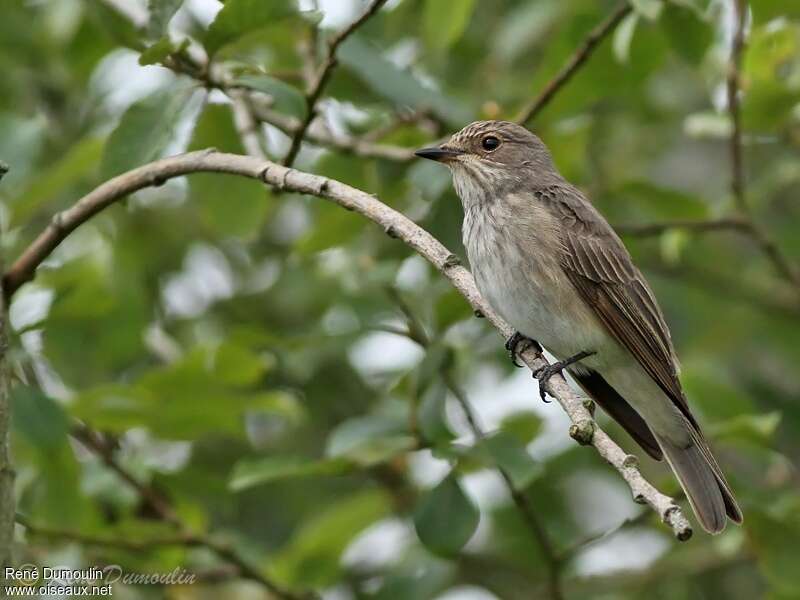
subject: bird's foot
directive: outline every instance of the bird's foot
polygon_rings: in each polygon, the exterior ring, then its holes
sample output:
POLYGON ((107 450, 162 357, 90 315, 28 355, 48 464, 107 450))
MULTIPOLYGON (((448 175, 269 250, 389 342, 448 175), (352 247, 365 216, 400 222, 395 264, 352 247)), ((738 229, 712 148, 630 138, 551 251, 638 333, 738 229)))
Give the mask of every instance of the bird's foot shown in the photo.
POLYGON ((519 332, 515 332, 505 343, 505 347, 509 354, 510 359, 515 366, 519 368, 523 366, 517 362, 517 356, 533 346, 540 354, 542 351, 542 347, 537 341, 525 336, 519 332))
POLYGON ((539 391, 542 401, 549 402, 546 398, 546 393, 545 388, 546 384, 553 375, 560 373, 567 367, 597 353, 593 351, 582 351, 566 359, 542 367, 533 372, 533 376, 539 381, 539 391))

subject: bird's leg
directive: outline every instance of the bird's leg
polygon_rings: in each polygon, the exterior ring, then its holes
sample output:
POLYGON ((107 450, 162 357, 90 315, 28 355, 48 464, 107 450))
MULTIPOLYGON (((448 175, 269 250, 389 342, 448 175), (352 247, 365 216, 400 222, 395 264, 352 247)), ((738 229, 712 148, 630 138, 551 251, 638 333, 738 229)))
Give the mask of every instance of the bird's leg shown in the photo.
POLYGON ((540 354, 542 351, 542 347, 537 341, 527 337, 517 331, 505 342, 505 347, 513 364, 518 368, 523 367, 517 361, 517 356, 533 346, 540 354))
POLYGON ((563 360, 542 367, 533 372, 533 376, 539 381, 539 390, 542 401, 549 402, 546 398, 545 385, 553 375, 560 373, 567 367, 597 353, 594 351, 582 351, 574 355, 563 360))

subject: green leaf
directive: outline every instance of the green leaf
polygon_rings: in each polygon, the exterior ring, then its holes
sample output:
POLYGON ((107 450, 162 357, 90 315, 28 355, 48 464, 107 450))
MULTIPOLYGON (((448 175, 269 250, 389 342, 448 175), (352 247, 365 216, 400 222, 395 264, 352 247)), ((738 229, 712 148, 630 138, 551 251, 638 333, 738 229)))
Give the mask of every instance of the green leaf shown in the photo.
POLYGON ((322 203, 315 207, 316 218, 313 227, 296 241, 294 248, 302 255, 311 255, 338 246, 344 246, 358 237, 365 227, 365 220, 343 209, 339 206, 326 203, 322 203))
POLYGON ((406 452, 414 448, 416 444, 413 438, 405 433, 405 423, 393 418, 381 415, 370 415, 349 419, 338 426, 331 432, 326 445, 326 455, 330 457, 345 457, 363 466, 373 465, 384 461, 392 457, 406 452))
POLYGON ((447 122, 455 125, 470 121, 473 113, 459 102, 423 85, 408 72, 400 69, 381 55, 380 51, 356 33, 346 40, 339 49, 338 56, 342 64, 352 71, 377 93, 391 102, 408 105, 419 110, 431 110, 447 122))
POLYGON ((93 136, 89 136, 78 141, 71 147, 57 160, 52 164, 40 170, 30 183, 29 187, 19 194, 12 205, 13 211, 13 226, 22 223, 41 208, 64 192, 68 191, 77 184, 90 179, 95 172, 103 153, 104 139, 93 136))
POLYGON ((705 111, 687 115, 684 120, 684 131, 688 136, 699 139, 729 139, 732 129, 732 123, 729 115, 710 111, 705 111))
POLYGON ((422 396, 421 401, 417 410, 418 426, 424 440, 436 444, 449 443, 455 436, 449 428, 446 417, 446 389, 442 381, 433 381, 425 390, 422 396))
POLYGON ((744 58, 742 77, 745 95, 742 110, 743 126, 747 129, 781 132, 794 121, 793 111, 800 101, 800 24, 783 19, 764 27, 754 29, 748 40, 748 48, 744 58))
POLYGON ((316 512, 309 515, 291 540, 271 561, 270 573, 276 580, 288 585, 302 582, 303 586, 326 587, 336 582, 341 572, 341 555, 350 543, 362 530, 391 512, 392 500, 379 490, 364 490, 331 504, 322 504, 316 512))
POLYGON ((69 427, 68 419, 62 407, 51 398, 38 389, 23 385, 16 385, 11 392, 12 414, 15 429, 27 437, 32 444, 42 449, 51 450, 60 448, 66 444, 69 427))
POLYGON ((661 0, 629 0, 634 9, 634 11, 649 20, 654 21, 658 19, 662 11, 664 2, 661 0))
POLYGON ((418 385, 419 389, 424 389, 430 384, 433 379, 441 376, 442 370, 446 369, 452 358, 452 353, 450 348, 441 340, 436 340, 431 345, 426 348, 424 357, 417 368, 418 385))
POLYGON ((672 3, 666 3, 666 8, 660 20, 660 24, 670 44, 681 57, 693 66, 700 64, 713 40, 714 34, 712 27, 698 12, 687 7, 672 3))
POLYGON ((433 49, 439 51, 446 49, 457 41, 462 35, 470 20, 475 4, 474 0, 452 0, 445 2, 438 0, 426 0, 424 10, 423 35, 428 46, 433 49))
POLYGON ((772 20, 780 18, 797 20, 800 19, 800 4, 783 0, 757 0, 749 3, 753 15, 754 23, 760 25, 772 20))
POLYGON ((625 17, 614 33, 613 40, 613 48, 616 59, 621 63, 627 63, 629 59, 630 47, 639 19, 638 13, 632 13, 625 17))
POLYGON ((97 28, 105 34, 109 35, 117 43, 121 45, 138 51, 142 50, 143 46, 140 33, 130 18, 103 2, 89 2, 84 4, 85 10, 87 10, 90 16, 97 24, 97 28))
POLYGON ((773 516, 761 510, 754 510, 748 513, 745 523, 759 567, 765 578, 774 590, 793 598, 800 596, 800 571, 797 567, 797 548, 800 541, 800 521, 797 517, 797 506, 792 514, 773 516))
POLYGON ((236 463, 228 485, 230 490, 239 491, 263 484, 282 479, 315 476, 327 476, 344 474, 353 470, 357 467, 351 462, 343 458, 311 461, 302 457, 279 456, 271 456, 255 460, 249 459, 241 460, 236 463))
POLYGON ((473 309, 471 307, 461 294, 451 288, 444 291, 437 300, 434 307, 434 312, 438 331, 444 331, 453 324, 474 317, 473 309))
POLYGON ((702 218, 708 215, 708 209, 706 205, 700 198, 679 190, 658 186, 646 181, 630 181, 615 192, 615 196, 626 203, 628 214, 634 211, 640 211, 645 213, 644 218, 651 220, 657 217, 666 218, 702 218))
POLYGON ((175 129, 192 95, 194 90, 183 85, 158 91, 133 104, 125 113, 120 122, 106 142, 101 170, 104 178, 110 178, 160 157, 167 146, 174 138, 175 129))
POLYGON ((520 444, 526 445, 533 441, 541 431, 543 423, 541 418, 535 413, 528 411, 524 411, 511 414, 503 419, 500 426, 501 430, 515 437, 520 444))
POLYGON ((145 426, 158 435, 174 439, 192 439, 204 432, 213 432, 244 435, 244 413, 250 412, 270 415, 290 425, 300 422, 306 416, 303 407, 294 396, 281 390, 263 391, 246 389, 223 379, 214 367, 211 352, 203 348, 198 348, 170 366, 149 370, 135 384, 119 385, 102 385, 82 392, 73 401, 73 413, 82 418, 90 418, 95 426, 113 431, 123 431, 134 426, 145 426))
POLYGON ((781 422, 782 414, 776 410, 768 413, 758 414, 741 414, 720 423, 714 424, 710 429, 711 435, 716 439, 727 439, 734 442, 739 441, 746 441, 763 445, 768 445, 781 422))
MULTIPOLYGON (((195 174, 189 180, 190 200, 199 207, 202 222, 212 231, 224 235, 247 237, 253 237, 260 231, 271 207, 272 194, 262 185, 256 181, 237 176, 212 173, 195 174)), ((218 105, 208 105, 198 120, 189 148, 193 150, 214 147, 222 151, 240 154, 244 152, 228 106, 218 105)))
POLYGON ((517 438, 506 432, 501 431, 480 441, 480 445, 492 458, 496 465, 500 467, 510 476, 515 489, 523 490, 533 481, 542 475, 544 468, 531 457, 517 438))
POLYGON ((269 364, 266 360, 250 349, 231 342, 225 342, 219 346, 214 354, 214 370, 220 380, 229 384, 242 386, 256 383, 266 372, 269 364))
POLYGON ((166 34, 169 22, 181 6, 184 0, 148 0, 148 8, 150 15, 146 30, 146 35, 152 39, 160 38, 166 34))
POLYGON ((419 189, 426 200, 434 201, 440 197, 444 191, 451 187, 451 176, 447 171, 437 167, 442 166, 432 161, 421 161, 411 165, 407 177, 408 181, 414 188, 419 189))
POLYGON ((81 523, 82 511, 86 507, 78 486, 80 479, 80 469, 68 441, 69 419, 62 407, 38 389, 23 385, 18 385, 11 389, 12 418, 14 429, 29 442, 34 451, 40 485, 34 497, 29 499, 26 508, 36 514, 39 521, 51 523, 63 523, 65 519, 73 523, 81 523))
POLYGON ((144 349, 143 336, 144 330, 152 315, 146 303, 140 279, 128 270, 120 269, 106 252, 102 260, 96 255, 82 255, 80 259, 67 262, 56 269, 40 272, 39 281, 56 292, 44 325, 44 347, 49 361, 69 385, 80 388, 91 385, 125 369, 142 356, 144 349), (76 356, 75 347, 81 347, 80 356, 76 356))
POLYGON ((479 511, 463 491, 454 472, 451 472, 442 482, 421 497, 414 513, 414 523, 419 538, 425 546, 434 552, 445 555, 454 555, 467 543, 477 528, 480 518, 479 511))
POLYGON ((266 27, 283 18, 295 13, 295 9, 291 3, 284 0, 228 0, 209 27, 204 39, 204 46, 211 57, 224 46, 236 40, 244 35, 266 27))
POLYGON ((158 64, 165 60, 171 54, 179 50, 168 37, 163 37, 140 53, 139 60, 139 64, 143 66, 158 64))
POLYGON ((265 74, 242 74, 232 80, 231 85, 243 87, 265 93, 272 97, 274 106, 278 111, 287 113, 301 119, 305 118, 307 111, 305 96, 296 88, 280 80, 265 74))
POLYGON ((680 261, 684 251, 690 240, 689 234, 684 230, 680 229, 670 229, 663 232, 658 239, 660 252, 662 259, 666 264, 673 265, 677 265, 680 261))
POLYGON ((712 370, 704 370, 692 369, 688 363, 681 373, 681 380, 688 396, 691 400, 692 404, 698 406, 706 418, 711 421, 723 422, 737 419, 741 415, 747 415, 755 413, 757 409, 752 400, 739 384, 728 380, 712 370), (719 401, 724 398, 724 402, 719 401))

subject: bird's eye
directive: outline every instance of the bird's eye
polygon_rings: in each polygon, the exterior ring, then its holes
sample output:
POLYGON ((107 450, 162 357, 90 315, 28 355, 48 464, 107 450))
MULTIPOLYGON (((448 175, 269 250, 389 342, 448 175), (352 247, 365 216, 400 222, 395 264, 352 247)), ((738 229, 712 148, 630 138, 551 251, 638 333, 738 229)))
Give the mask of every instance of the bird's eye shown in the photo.
POLYGON ((499 147, 501 141, 497 137, 493 136, 486 136, 481 142, 482 148, 486 151, 492 151, 499 147))

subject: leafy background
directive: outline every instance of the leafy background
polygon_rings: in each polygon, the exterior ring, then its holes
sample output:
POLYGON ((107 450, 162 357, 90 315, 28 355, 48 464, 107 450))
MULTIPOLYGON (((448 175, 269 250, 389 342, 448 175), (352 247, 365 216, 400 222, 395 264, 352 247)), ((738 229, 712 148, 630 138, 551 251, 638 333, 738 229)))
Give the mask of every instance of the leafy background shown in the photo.
MULTIPOLYGON (((116 586, 120 598, 268 598, 273 593, 207 544, 159 544, 179 526, 216 541, 281 589, 299 593, 313 588, 328 598, 546 598, 549 561, 518 513, 495 467, 503 465, 542 523, 560 558, 563 595, 578 598, 800 598, 800 493, 795 463, 800 453, 800 294, 748 236, 736 231, 695 232, 679 228, 624 239, 653 285, 668 318, 683 365, 683 382, 742 503, 746 523, 715 538, 699 533, 682 545, 638 505, 614 471, 567 437, 567 419, 556 405, 541 403, 528 373, 511 368, 498 338, 421 258, 356 215, 317 199, 267 191, 256 183, 206 173, 135 194, 74 232, 12 302, 13 443, 18 511, 31 528, 18 527, 17 561, 48 565, 120 564, 129 572, 167 572, 178 566, 200 575, 200 582, 184 586, 116 586), (476 442, 447 381, 467 396, 489 437, 476 442), (427 345, 402 335, 410 321, 426 334, 427 345)), ((205 56, 285 117, 305 117, 303 69, 307 48, 350 23, 365 8, 357 1, 226 0, 144 1, 14 0, 4 3, 0 36, 0 155, 12 168, 0 185, 4 255, 9 263, 56 214, 108 177, 168 153, 207 146, 243 153, 227 95, 163 65, 183 53, 205 56)), ((631 13, 531 126, 550 146, 564 175, 584 188, 615 225, 734 215, 728 148, 730 130, 724 87, 734 21, 731 2, 719 0, 637 0, 631 13)), ((600 0, 392 1, 345 43, 321 108, 333 136, 368 136, 382 143, 415 149, 477 118, 512 117, 555 73, 589 32, 616 5, 600 0)), ((800 10, 793 2, 752 1, 741 77, 747 200, 756 218, 791 261, 800 262, 800 159, 800 10)), ((433 164, 363 157, 312 144, 304 147, 296 166, 359 186, 407 214, 462 256, 459 204, 445 171, 433 164)), ((273 159, 286 153, 290 139, 270 124, 257 129, 273 159)), ((643 471, 665 491, 677 493, 677 485, 664 467, 642 457, 643 471)), ((600 415, 601 422, 626 449, 636 451, 624 433, 600 415)))

